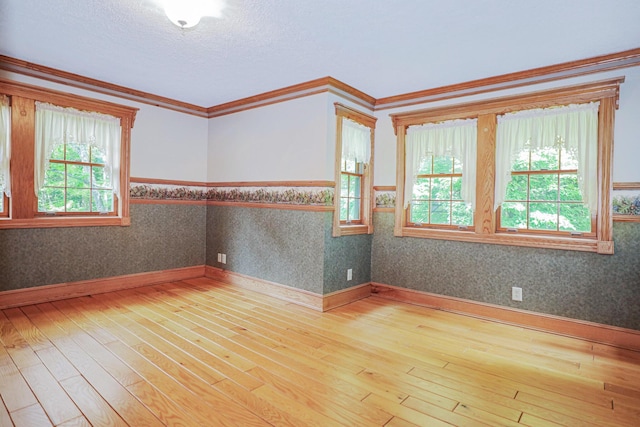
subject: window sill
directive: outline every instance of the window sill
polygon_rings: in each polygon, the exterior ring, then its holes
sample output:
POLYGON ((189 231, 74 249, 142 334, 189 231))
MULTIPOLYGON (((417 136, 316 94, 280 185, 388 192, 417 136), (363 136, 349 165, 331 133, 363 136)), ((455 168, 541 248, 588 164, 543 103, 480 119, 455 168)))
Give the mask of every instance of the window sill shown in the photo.
POLYGON ((408 237, 425 238, 480 243, 505 245, 540 248, 592 252, 603 254, 613 254, 613 242, 601 241, 594 239, 524 235, 516 235, 503 233, 485 234, 487 235, 478 234, 472 231, 448 230, 439 230, 409 227, 402 227, 399 233, 394 234, 399 237, 408 237))
POLYGON ((129 217, 115 217, 42 217, 30 219, 0 219, 0 229, 36 228, 78 227, 113 226, 129 226, 131 223, 129 217))
POLYGON ((372 227, 365 224, 360 224, 356 225, 341 225, 338 227, 334 227, 334 231, 333 236, 336 237, 351 235, 368 234, 372 234, 372 227))

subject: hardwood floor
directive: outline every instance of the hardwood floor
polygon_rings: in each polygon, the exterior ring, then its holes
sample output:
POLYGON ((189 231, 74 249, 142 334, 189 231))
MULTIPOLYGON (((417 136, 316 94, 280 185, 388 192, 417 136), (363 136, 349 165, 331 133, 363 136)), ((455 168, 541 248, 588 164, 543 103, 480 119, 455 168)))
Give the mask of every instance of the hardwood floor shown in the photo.
POLYGON ((438 426, 442 425, 539 426, 640 426, 640 353, 371 297, 324 313, 318 312, 204 278, 3 310, 0 314, 0 426, 271 426, 438 426))

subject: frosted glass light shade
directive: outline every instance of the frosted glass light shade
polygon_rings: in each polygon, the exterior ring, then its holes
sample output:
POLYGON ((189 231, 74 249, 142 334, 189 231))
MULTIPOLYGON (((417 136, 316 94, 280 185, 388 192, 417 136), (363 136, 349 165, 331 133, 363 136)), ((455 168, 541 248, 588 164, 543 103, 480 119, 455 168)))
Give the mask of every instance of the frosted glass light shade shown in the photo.
POLYGON ((180 0, 176 1, 167 0, 164 7, 166 16, 177 26, 183 28, 191 28, 198 24, 203 14, 202 1, 194 0, 180 0))

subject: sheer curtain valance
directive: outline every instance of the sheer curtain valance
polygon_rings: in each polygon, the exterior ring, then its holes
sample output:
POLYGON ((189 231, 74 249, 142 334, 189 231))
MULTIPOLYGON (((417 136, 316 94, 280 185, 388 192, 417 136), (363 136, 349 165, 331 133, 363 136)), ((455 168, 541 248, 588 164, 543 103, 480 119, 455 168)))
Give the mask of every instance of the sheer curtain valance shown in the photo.
POLYGON ((348 119, 344 119, 342 122, 342 160, 354 161, 357 163, 369 163, 371 152, 370 154, 371 140, 371 130, 370 128, 348 119))
POLYGON ((559 147, 573 154, 578 162, 578 182, 584 203, 594 215, 597 211, 597 154, 598 132, 598 102, 586 104, 576 104, 560 107, 527 110, 498 116, 496 144, 496 167, 495 210, 501 205, 505 198, 508 184, 511 180, 511 167, 524 148, 532 150, 551 147, 559 147))
POLYGON ((9 197, 11 196, 10 173, 11 142, 10 137, 10 107, 9 98, 4 95, 0 95, 0 197, 2 197, 2 192, 9 197))
POLYGON ((430 156, 450 156, 459 160, 463 166, 461 197, 474 210, 475 203, 476 156, 477 150, 477 119, 463 119, 408 127, 405 144, 406 162, 405 168, 406 178, 404 200, 405 209, 409 204, 412 197, 414 184, 422 161, 430 156))
POLYGON ((111 185, 115 194, 120 197, 120 154, 121 132, 120 119, 112 116, 93 112, 80 111, 73 108, 65 108, 46 103, 36 102, 36 139, 35 188, 36 196, 44 184, 45 175, 52 153, 57 146, 64 143, 86 144, 101 149, 106 157, 105 167, 111 180, 111 185))

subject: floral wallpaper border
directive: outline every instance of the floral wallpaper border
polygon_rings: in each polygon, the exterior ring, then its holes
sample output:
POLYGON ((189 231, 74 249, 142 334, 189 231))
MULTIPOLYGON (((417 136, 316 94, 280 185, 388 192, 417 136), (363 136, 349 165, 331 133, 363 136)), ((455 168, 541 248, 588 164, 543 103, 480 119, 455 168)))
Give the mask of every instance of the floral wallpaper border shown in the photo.
POLYGON ((142 184, 132 183, 130 187, 130 198, 136 200, 173 200, 196 201, 213 201, 276 204, 304 205, 315 206, 333 206, 333 189, 324 187, 211 187, 176 186, 160 184, 142 184))
POLYGON ((640 219, 640 189, 630 190, 627 189, 623 190, 614 190, 612 200, 613 210, 613 214, 622 216, 637 217, 640 219))
POLYGON ((396 191, 375 191, 375 208, 395 208, 396 200, 396 191))

